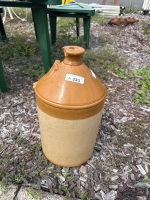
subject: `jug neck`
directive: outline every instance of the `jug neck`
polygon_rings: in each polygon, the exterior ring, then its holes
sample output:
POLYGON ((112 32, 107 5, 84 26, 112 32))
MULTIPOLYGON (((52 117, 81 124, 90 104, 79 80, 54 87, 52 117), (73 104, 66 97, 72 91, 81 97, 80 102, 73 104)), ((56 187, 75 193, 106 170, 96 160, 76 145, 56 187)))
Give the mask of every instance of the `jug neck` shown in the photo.
POLYGON ((76 46, 66 46, 61 49, 63 49, 65 58, 64 57, 63 63, 68 65, 72 65, 75 66, 83 64, 82 63, 82 58, 81 60, 82 53, 83 55, 85 51, 82 47, 76 46))

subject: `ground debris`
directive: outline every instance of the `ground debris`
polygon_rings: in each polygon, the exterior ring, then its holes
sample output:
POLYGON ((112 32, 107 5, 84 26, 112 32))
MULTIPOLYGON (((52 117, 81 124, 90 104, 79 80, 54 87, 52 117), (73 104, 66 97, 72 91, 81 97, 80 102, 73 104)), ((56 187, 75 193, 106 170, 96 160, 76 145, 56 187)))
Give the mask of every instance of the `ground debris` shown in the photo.
MULTIPOLYGON (((33 80, 26 75, 22 76, 18 74, 12 67, 17 61, 12 59, 5 61, 5 71, 7 75, 7 80, 9 80, 9 93, 0 93, 0 152, 0 156, 2 160, 2 166, 0 170, 0 180, 3 180, 7 184, 13 181, 15 184, 30 185, 36 185, 36 187, 51 193, 64 195, 74 199, 80 198, 82 199, 88 197, 92 199, 105 200, 141 200, 150 199, 150 130, 149 115, 150 109, 148 105, 144 104, 136 104, 133 99, 135 88, 135 80, 127 78, 122 79, 113 72, 108 71, 109 77, 104 78, 103 82, 107 89, 107 96, 103 113, 103 117, 92 156, 86 163, 78 167, 70 168, 64 168, 54 165, 47 160, 44 155, 41 148, 39 124, 33 88, 33 80)), ((119 52, 126 57, 126 63, 120 66, 127 71, 143 69, 150 64, 150 34, 143 34, 145 27, 149 22, 149 16, 145 16, 138 14, 133 15, 129 15, 129 17, 135 17, 140 22, 121 28, 116 26, 102 25, 95 22, 91 22, 91 30, 90 47, 92 51, 97 51, 98 48, 103 48, 105 41, 103 36, 112 40, 108 46, 119 52)), ((20 33, 26 30, 30 32, 31 36, 34 35, 32 22, 21 22, 14 26, 10 23, 6 24, 7 31, 19 28, 20 33)), ((100 66, 95 66, 95 72, 101 70, 100 66)), ((35 60, 39 62, 39 55, 35 55, 35 60)), ((24 59, 24 64, 25 68, 28 57, 24 59)))

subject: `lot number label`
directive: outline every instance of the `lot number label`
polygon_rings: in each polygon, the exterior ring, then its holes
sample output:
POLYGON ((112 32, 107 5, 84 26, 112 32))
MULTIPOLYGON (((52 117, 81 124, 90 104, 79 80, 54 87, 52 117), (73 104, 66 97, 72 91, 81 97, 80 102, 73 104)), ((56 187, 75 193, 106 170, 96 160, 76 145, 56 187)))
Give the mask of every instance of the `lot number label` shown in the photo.
POLYGON ((79 76, 71 74, 66 74, 65 80, 67 81, 74 82, 81 84, 84 84, 84 77, 79 76))

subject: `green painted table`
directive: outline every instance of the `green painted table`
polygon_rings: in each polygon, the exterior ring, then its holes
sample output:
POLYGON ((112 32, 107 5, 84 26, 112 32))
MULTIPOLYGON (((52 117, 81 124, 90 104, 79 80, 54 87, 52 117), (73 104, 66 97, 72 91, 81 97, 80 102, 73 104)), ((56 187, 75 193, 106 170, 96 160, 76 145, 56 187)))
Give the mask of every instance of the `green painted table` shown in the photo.
POLYGON ((70 2, 70 3, 63 5, 52 6, 46 10, 49 15, 50 24, 51 32, 51 37, 52 43, 55 43, 56 41, 56 31, 57 17, 71 17, 76 18, 76 24, 77 32, 77 36, 79 36, 79 18, 83 18, 84 37, 84 43, 86 48, 89 48, 90 27, 91 16, 94 16, 95 14, 95 9, 90 6, 89 6, 86 4, 75 2, 70 2))
MULTIPOLYGON (((50 49, 50 44, 48 28, 47 11, 47 4, 50 2, 47 0, 40 1, 32 0, 35 2, 21 1, 6 1, 0 0, 0 7, 16 7, 27 8, 31 8, 34 24, 37 40, 38 40, 41 53, 42 59, 43 64, 45 73, 49 70, 52 65, 50 49)), ((0 17, 0 33, 2 34, 2 38, 5 37, 3 29, 3 23, 2 25, 1 14, 0 17)))

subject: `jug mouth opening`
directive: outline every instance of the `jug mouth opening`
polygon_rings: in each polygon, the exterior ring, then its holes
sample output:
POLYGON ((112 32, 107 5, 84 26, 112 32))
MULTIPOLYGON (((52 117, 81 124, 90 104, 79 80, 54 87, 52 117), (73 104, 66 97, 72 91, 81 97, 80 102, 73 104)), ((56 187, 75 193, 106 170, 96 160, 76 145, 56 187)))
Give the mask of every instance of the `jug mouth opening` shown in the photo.
POLYGON ((62 49, 64 53, 65 56, 80 56, 85 53, 85 49, 79 46, 65 46, 63 47, 62 48, 62 49))

